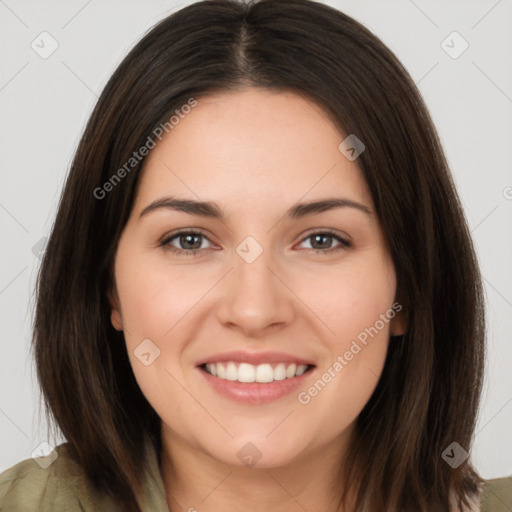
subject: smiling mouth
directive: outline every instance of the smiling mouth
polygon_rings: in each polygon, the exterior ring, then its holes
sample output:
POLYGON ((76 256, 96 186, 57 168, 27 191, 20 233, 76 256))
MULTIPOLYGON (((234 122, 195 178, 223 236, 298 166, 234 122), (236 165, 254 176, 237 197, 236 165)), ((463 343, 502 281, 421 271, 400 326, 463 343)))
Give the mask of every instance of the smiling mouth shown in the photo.
POLYGON ((208 363, 200 365, 200 368, 209 374, 220 379, 245 383, 270 383, 276 381, 281 381, 298 377, 314 368, 314 365, 298 365, 294 363, 267 363, 256 365, 227 361, 226 362, 208 363))

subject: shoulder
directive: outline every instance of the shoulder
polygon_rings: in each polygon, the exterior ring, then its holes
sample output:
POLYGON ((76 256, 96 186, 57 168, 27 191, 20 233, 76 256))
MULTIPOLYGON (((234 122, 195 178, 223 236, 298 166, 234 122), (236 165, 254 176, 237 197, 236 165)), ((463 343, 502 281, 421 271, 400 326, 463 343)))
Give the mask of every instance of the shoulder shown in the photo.
POLYGON ((508 512, 512 510, 512 475, 510 476, 496 479, 486 480, 483 488, 481 502, 481 512, 508 512))
POLYGON ((78 465, 73 461, 68 452, 67 442, 56 447, 54 451, 45 457, 27 459, 22 461, 0 474, 0 510, 23 512, 81 512, 111 510, 104 498, 96 494, 78 465))

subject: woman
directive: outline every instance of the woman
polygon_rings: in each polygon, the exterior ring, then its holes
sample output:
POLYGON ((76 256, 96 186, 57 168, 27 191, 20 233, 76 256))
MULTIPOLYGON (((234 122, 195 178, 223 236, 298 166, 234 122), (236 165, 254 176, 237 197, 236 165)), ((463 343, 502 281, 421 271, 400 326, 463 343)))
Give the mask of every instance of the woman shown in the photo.
POLYGON ((255 3, 215 0, 192 4, 160 22, 125 58, 102 93, 75 155, 40 272, 34 338, 38 375, 48 410, 67 440, 45 461, 23 461, 0 476, 1 510, 187 510, 452 511, 493 509, 492 499, 510 503, 510 478, 484 483, 468 459, 482 384, 485 333, 481 281, 468 229, 436 132, 413 81, 391 52, 359 23, 330 7, 305 0, 265 0, 255 3))

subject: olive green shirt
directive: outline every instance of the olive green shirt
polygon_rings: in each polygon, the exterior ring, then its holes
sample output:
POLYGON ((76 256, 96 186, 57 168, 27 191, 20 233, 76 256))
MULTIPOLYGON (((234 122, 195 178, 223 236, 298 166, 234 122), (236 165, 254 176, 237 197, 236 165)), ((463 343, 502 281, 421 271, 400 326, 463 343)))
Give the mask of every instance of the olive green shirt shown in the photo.
MULTIPOLYGON (((48 457, 23 460, 0 475, 0 512, 110 512, 120 510, 112 499, 97 492, 90 484, 78 465, 73 461, 67 452, 67 443, 59 445, 48 457), (53 459, 57 453, 57 458, 53 459)), ((150 463, 144 482, 145 495, 138 504, 143 512, 169 512, 156 452, 147 444, 150 463)), ((482 494, 481 512, 512 512, 512 476, 486 481, 482 494)))

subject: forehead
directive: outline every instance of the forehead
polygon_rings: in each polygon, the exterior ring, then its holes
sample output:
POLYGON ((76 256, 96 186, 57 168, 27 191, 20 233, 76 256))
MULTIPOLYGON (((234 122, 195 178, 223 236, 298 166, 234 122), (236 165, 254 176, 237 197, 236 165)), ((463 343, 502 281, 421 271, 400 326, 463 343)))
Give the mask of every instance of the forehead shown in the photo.
POLYGON ((355 161, 350 161, 337 149, 346 136, 318 104, 293 92, 278 92, 257 88, 249 88, 241 91, 213 94, 197 98, 197 105, 181 115, 179 120, 146 157, 139 185, 140 200, 148 200, 167 192, 200 197, 213 196, 220 201, 235 201, 246 205, 264 202, 294 203, 302 198, 309 199, 339 194, 372 204, 361 172, 355 161))

